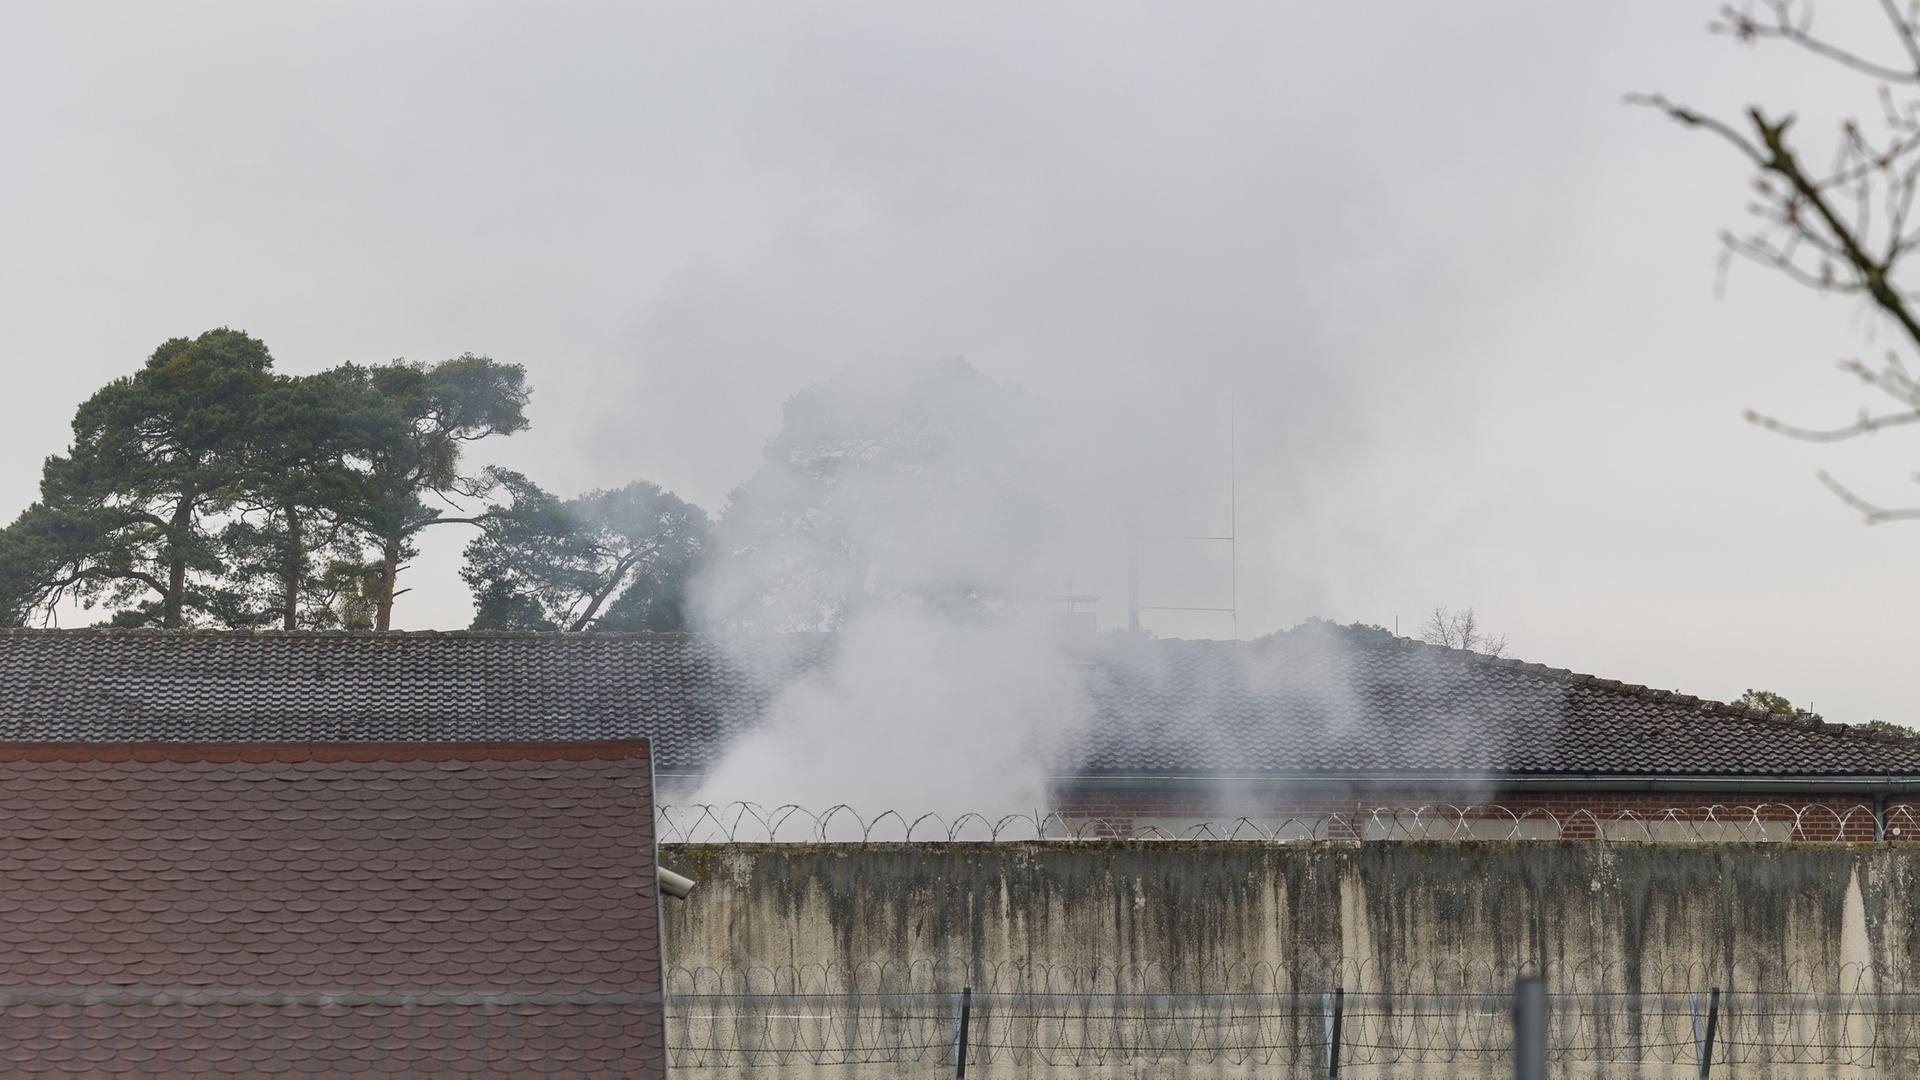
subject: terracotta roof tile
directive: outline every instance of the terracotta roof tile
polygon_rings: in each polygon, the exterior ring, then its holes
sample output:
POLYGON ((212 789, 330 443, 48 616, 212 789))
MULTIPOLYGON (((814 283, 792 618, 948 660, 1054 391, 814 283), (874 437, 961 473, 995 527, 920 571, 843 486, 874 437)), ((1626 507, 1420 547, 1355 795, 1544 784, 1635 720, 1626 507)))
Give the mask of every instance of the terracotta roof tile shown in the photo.
POLYGON ((528 1047, 552 1044, 591 1077, 661 1077, 665 1042, 646 744, 581 742, 561 746, 501 744, 456 748, 387 744, 305 746, 0 744, 0 800, 54 826, 0 831, 0 1057, 7 1077, 407 1076, 500 1078, 530 1076, 528 1047), (346 808, 379 812, 383 846, 341 827, 346 808), (118 826, 147 818, 165 823, 135 838, 118 826), (528 994, 562 995, 556 1002, 527 1003, 528 994), (316 784, 315 762, 329 766, 328 781, 316 784), (535 831, 545 839, 537 845, 514 843, 535 831))

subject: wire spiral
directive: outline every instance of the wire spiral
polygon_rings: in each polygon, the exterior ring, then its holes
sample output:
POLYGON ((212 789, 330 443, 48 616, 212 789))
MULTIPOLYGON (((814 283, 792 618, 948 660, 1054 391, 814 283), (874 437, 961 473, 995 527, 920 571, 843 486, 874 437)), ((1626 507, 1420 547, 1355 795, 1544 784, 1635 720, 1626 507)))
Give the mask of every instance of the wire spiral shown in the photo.
POLYGON ((1906 806, 1892 807, 1881 823, 1870 805, 1835 806, 1819 803, 1713 804, 1648 811, 1577 808, 1569 811, 1490 804, 1387 806, 1171 822, 1146 816, 1107 817, 1039 810, 998 814, 963 812, 951 816, 888 809, 869 815, 843 803, 818 811, 794 804, 767 806, 749 801, 718 804, 661 804, 656 813, 660 843, 926 843, 1126 840, 1297 843, 1356 840, 1479 841, 1583 839, 1610 842, 1755 842, 1920 840, 1920 814, 1906 806))
MULTIPOLYGON (((1342 1063, 1360 1066, 1451 1065, 1496 1075, 1512 1054, 1511 977, 1531 971, 1469 961, 1409 968, 1378 962, 1304 960, 1298 964, 1184 972, 931 962, 834 970, 772 967, 730 972, 680 968, 669 971, 669 1049, 676 1068, 725 1071, 766 1066, 841 1066, 882 1063, 951 1067, 957 1047, 958 979, 972 987, 967 1055, 980 1067, 1088 1069, 1129 1065, 1321 1070, 1330 1051, 1332 988, 1341 987, 1338 1053, 1342 1063)), ((1734 1076, 1785 1066, 1913 1071, 1920 1066, 1920 994, 1884 987, 1868 970, 1749 966, 1716 972, 1685 964, 1634 972, 1611 962, 1549 964, 1551 1060, 1562 1063, 1692 1066, 1703 1047, 1701 1023, 1714 986, 1722 987, 1712 1059, 1734 1076)))

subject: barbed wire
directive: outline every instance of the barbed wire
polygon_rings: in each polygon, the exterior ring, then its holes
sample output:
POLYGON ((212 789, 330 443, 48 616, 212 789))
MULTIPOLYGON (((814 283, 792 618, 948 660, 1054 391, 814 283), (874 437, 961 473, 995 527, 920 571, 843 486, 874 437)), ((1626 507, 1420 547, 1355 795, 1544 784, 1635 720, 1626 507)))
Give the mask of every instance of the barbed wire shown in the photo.
POLYGON ((1920 839, 1920 812, 1905 806, 1890 808, 1882 822, 1871 805, 1836 806, 1819 803, 1710 804, 1650 811, 1436 803, 1274 813, 1213 820, 1149 814, 1121 817, 1038 810, 997 814, 968 811, 952 815, 885 810, 868 816, 843 803, 818 811, 794 804, 767 806, 749 801, 718 804, 661 804, 655 812, 660 843, 927 843, 1127 840, 1298 843, 1359 840, 1482 841, 1582 839, 1609 842, 1810 842, 1920 839))
MULTIPOLYGON (((1509 1059, 1513 1040, 1510 987, 1501 992, 1357 991, 1126 994, 971 991, 966 1054, 980 1066, 1091 1068, 1115 1065, 1320 1068, 1336 1046, 1341 1063, 1356 1066, 1442 1065, 1492 1067, 1509 1059), (1330 1042, 1339 1011, 1338 1043, 1330 1042)), ((675 1068, 719 1070, 888 1063, 951 1067, 958 1049, 958 992, 914 993, 674 995, 668 1021, 669 1057, 675 1068)), ((1870 991, 1721 991, 1711 1059, 1739 1077, 1741 1067, 1920 1069, 1920 995, 1870 991)), ((1706 986, 1684 991, 1551 992, 1548 1057, 1557 1063, 1694 1066, 1703 1047, 1701 1021, 1713 998, 1706 986)))
MULTIPOLYGON (((1494 1076, 1506 1072, 1513 1045, 1511 970, 1470 960, 1454 966, 1319 963, 1318 959, 1254 970, 1162 971, 951 962, 904 965, 876 973, 865 966, 841 969, 841 984, 806 992, 697 989, 765 983, 759 973, 716 978, 711 969, 667 968, 666 1049, 671 1066, 692 1075, 728 1075, 765 1068, 891 1066, 890 1076, 946 1072, 961 1051, 986 1075, 1062 1070, 1202 1068, 1321 1075, 1330 1054, 1357 1071, 1432 1066, 1494 1076), (960 987, 969 987, 967 1039, 959 1041, 960 987), (901 989, 931 978, 966 980, 928 989, 901 989), (1158 980, 1187 989, 1137 989, 1158 980), (1362 980, 1313 982, 1328 975, 1362 980)), ((331 1075, 359 1075, 388 1068, 422 1076, 457 1064, 463 1075, 615 1077, 648 1042, 646 1010, 660 1010, 658 993, 365 988, 327 990, 51 986, 5 988, 0 997, 0 1055, 10 1075, 88 1076, 113 1055, 192 1055, 218 1044, 233 1075, 297 1074, 302 1066, 331 1075)), ((1806 1075, 1792 1070, 1857 1069, 1884 1076, 1920 1073, 1920 995, 1859 966, 1822 973, 1816 965, 1712 971, 1690 963, 1669 966, 1580 961, 1544 965, 1549 991, 1548 1058, 1563 1066, 1692 1067, 1705 1048, 1703 1019, 1711 1009, 1717 1023, 1710 1056, 1719 1077, 1806 1075)), ((771 982, 785 988, 812 981, 797 968, 771 982)))
POLYGON ((1730 963, 1694 960, 1629 962, 1607 957, 1558 957, 1543 963, 1520 963, 1467 956, 1437 957, 1422 961, 1303 952, 1282 960, 1170 965, 1160 963, 1082 964, 952 957, 878 961, 724 966, 671 964, 665 970, 664 984, 670 998, 694 995, 837 995, 947 993, 969 986, 981 992, 1056 994, 1158 994, 1173 993, 1287 995, 1339 985, 1364 990, 1446 993, 1504 993, 1521 977, 1539 976, 1558 992, 1607 995, 1626 987, 1653 994, 1676 994, 1716 985, 1757 991, 1820 994, 1920 991, 1920 984, 1909 986, 1903 974, 1858 963, 1746 960, 1730 963))

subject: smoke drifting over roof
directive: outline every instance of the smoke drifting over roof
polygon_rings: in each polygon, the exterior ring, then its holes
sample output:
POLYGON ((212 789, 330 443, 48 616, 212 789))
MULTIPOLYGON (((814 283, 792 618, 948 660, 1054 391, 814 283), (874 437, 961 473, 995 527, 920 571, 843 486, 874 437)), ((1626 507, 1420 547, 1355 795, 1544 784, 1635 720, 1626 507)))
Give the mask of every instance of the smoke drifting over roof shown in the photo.
MULTIPOLYGON (((1126 462, 1049 495, 1072 558, 1048 589, 1100 594, 1103 626, 1123 624, 1125 517, 1149 520, 1148 532, 1217 533, 1228 523, 1226 412, 1238 411, 1241 631, 1251 637, 1318 615, 1404 627, 1438 604, 1475 605, 1522 655, 1715 696, 1766 683, 1845 721, 1907 714, 1910 624, 1911 530, 1862 531, 1810 478, 1818 466, 1900 492, 1911 460, 1891 443, 1814 452, 1745 429, 1741 409, 1804 406, 1808 420, 1851 417, 1861 401, 1824 366, 1852 349, 1844 305, 1821 305, 1739 272, 1713 303, 1713 234, 1733 219, 1740 164, 1619 100, 1655 88, 1720 114, 1804 85, 1806 66, 1704 36, 1716 0, 1635 0, 1592 11, 1509 0, 1469 5, 959 5, 413 4, 21 5, 1 34, 0 315, 13 409, 0 433, 0 504, 26 506, 43 456, 63 446, 73 406, 170 337, 226 324, 261 336, 286 372, 475 351, 529 367, 532 429, 486 454, 565 495, 647 478, 716 512, 756 466, 788 396, 851 365, 899 366, 957 354, 1030 397, 1053 442, 1126 462)), ((401 626, 462 627, 471 614, 456 568, 465 537, 446 528, 410 570, 401 626)), ((1208 549, 1143 544, 1143 601, 1225 605, 1229 567, 1208 549)), ((1160 614, 1148 626, 1166 636, 1225 636, 1224 619, 1160 614)))
MULTIPOLYGON (((946 360, 899 368, 853 368, 794 397, 758 471, 734 493, 718 525, 715 553, 698 585, 696 605, 707 633, 751 645, 738 664, 750 676, 779 678, 761 723, 737 742, 695 795, 699 802, 907 805, 943 810, 1032 808, 1046 802, 1046 775, 1088 712, 1083 673, 1045 598, 1065 547, 1061 504, 1087 462, 1060 455, 1024 394, 983 377, 964 361, 946 360), (765 672, 765 634, 800 631, 832 635, 817 665, 765 672)), ((796 647, 813 647, 812 633, 794 639, 796 647)))
MULTIPOLYGON (((1102 643, 1063 613, 1058 597, 1095 575, 1077 563, 1087 522, 1124 522, 1133 529, 1145 504, 1137 485, 1165 463, 1157 442, 1058 437, 1092 426, 982 376, 962 360, 848 370, 794 397, 758 471, 734 494, 718 524, 715 553, 697 587, 702 632, 742 646, 735 663, 743 677, 766 680, 769 699, 757 724, 734 742, 691 801, 907 808, 917 811, 1015 813, 1049 805, 1049 778, 1101 766, 1117 745, 1181 747, 1163 767, 1175 771, 1219 771, 1222 747, 1290 741, 1264 728, 1298 726, 1314 733, 1294 745, 1335 754, 1348 738, 1370 735, 1351 638, 1335 630, 1302 632, 1284 653, 1249 646, 1215 653, 1216 678, 1173 677, 1168 664, 1191 659, 1129 631, 1102 643), (1119 683, 1156 704, 1127 717, 1140 730, 1087 730, 1101 683, 1119 683), (768 633, 783 634, 813 662, 768 664, 768 633)), ((1432 744, 1434 761, 1468 731, 1426 725, 1420 715, 1396 733, 1403 750, 1432 744)), ((1462 672, 1440 664, 1401 691, 1417 699, 1449 701, 1462 672)))

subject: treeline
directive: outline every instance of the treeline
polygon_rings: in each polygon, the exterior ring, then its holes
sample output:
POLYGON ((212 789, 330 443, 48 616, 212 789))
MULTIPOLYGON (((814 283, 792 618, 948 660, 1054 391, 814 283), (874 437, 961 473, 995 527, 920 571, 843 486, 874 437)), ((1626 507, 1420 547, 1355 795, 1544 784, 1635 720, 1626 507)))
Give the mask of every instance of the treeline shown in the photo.
POLYGON ((121 626, 387 630, 404 589, 398 583, 424 529, 457 523, 476 530, 461 573, 476 598, 475 629, 679 629, 685 623, 685 588, 709 540, 705 512, 646 481, 566 500, 509 470, 470 467, 469 446, 526 429, 529 391, 523 367, 469 354, 437 363, 347 364, 309 376, 280 375, 262 341, 225 328, 163 343, 139 370, 100 389, 76 410, 70 451, 45 460, 38 499, 0 534, 0 619, 13 626, 43 623, 65 602, 111 611, 109 624, 121 626))

